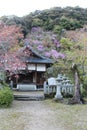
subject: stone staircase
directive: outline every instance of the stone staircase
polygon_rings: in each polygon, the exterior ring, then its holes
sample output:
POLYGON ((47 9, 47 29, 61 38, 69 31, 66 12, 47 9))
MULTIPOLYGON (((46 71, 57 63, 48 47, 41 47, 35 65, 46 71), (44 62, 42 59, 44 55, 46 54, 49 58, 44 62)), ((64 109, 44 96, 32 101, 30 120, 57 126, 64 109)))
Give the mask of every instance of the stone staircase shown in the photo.
POLYGON ((14 100, 28 101, 42 101, 46 98, 44 98, 44 94, 43 91, 32 91, 24 92, 18 91, 14 91, 14 100))

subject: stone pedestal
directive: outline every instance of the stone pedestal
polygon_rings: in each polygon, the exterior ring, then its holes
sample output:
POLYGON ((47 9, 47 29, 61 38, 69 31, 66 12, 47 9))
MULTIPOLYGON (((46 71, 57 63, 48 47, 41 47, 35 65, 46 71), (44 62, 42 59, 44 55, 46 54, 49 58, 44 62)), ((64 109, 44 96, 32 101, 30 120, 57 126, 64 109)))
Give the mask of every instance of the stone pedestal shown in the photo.
POLYGON ((55 99, 63 99, 63 97, 60 90, 60 86, 57 85, 56 96, 55 94, 55 99))

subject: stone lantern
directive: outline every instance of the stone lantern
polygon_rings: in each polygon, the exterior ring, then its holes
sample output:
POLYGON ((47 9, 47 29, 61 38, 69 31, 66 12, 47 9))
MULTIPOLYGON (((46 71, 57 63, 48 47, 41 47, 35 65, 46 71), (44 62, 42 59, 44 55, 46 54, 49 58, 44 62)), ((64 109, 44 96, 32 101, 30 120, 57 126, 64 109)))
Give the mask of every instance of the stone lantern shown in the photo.
POLYGON ((55 99, 63 99, 63 97, 61 93, 62 82, 63 78, 62 80, 62 75, 60 74, 59 73, 57 79, 56 77, 57 88, 56 92, 55 99))
POLYGON ((73 93, 74 89, 73 91, 74 87, 74 83, 73 85, 69 80, 67 84, 68 88, 68 92, 69 94, 73 94, 73 93))
POLYGON ((73 94, 73 84, 71 84, 71 82, 67 77, 63 77, 62 86, 62 93, 66 95, 67 94, 73 94))

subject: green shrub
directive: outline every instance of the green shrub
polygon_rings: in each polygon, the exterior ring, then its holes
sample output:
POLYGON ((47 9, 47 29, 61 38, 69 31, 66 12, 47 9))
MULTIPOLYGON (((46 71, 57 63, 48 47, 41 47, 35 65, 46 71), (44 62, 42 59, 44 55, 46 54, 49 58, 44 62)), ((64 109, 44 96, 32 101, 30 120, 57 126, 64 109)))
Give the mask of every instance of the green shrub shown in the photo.
POLYGON ((0 89, 0 107, 9 107, 11 104, 13 100, 13 94, 12 90, 8 87, 2 87, 4 88, 0 89))

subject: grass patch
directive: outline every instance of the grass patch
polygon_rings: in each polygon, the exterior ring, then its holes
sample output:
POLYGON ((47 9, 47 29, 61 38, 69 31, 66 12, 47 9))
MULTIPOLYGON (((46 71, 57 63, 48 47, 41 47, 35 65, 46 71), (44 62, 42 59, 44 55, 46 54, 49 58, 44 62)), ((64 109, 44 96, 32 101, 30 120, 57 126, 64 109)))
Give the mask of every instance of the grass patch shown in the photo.
POLYGON ((49 104, 49 108, 54 111, 55 120, 56 124, 58 121, 64 129, 65 127, 65 130, 87 130, 87 105, 67 105, 65 104, 52 102, 51 100, 46 100, 45 102, 48 106, 49 104))

